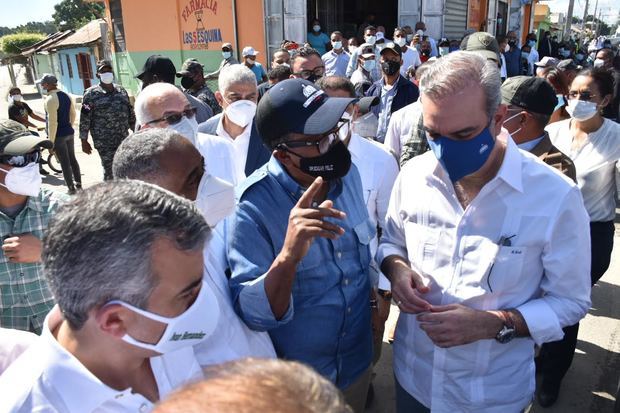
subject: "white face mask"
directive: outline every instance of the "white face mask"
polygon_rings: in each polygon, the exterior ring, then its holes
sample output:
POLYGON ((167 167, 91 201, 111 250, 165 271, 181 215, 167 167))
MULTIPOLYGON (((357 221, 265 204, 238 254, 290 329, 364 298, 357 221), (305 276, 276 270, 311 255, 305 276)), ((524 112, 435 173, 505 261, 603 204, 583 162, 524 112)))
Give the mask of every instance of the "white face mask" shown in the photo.
POLYGON ((449 54, 449 47, 439 47, 439 52, 440 56, 445 56, 449 54))
POLYGON ((15 167, 9 170, 0 168, 0 170, 6 173, 4 181, 4 184, 0 184, 6 188, 11 192, 15 194, 29 196, 37 196, 40 191, 42 180, 39 170, 38 163, 33 162, 21 167, 15 167))
POLYGON ((224 59, 228 59, 232 56, 232 52, 222 52, 222 55, 224 59))
POLYGON ((522 127, 521 127, 514 131, 509 131, 506 127, 505 125, 511 120, 521 115, 521 112, 519 112, 505 120, 502 125, 503 128, 506 129, 511 136, 513 136, 515 135, 522 130, 522 127))
POLYGON ((243 127, 247 126, 251 122, 254 117, 256 113, 257 106, 254 102, 247 100, 239 100, 229 104, 224 110, 227 118, 232 122, 237 125, 243 127))
POLYGON ((376 42, 376 36, 366 36, 365 38, 365 42, 369 44, 374 45, 376 42))
POLYGON ((597 59, 594 60, 593 65, 594 68, 599 68, 604 66, 605 65, 605 61, 597 58, 597 59))
POLYGON ((316 32, 320 32, 321 28, 321 26, 319 25, 314 25, 313 27, 313 31, 316 32))
POLYGON ((196 143, 196 138, 198 131, 198 124, 195 116, 190 119, 184 116, 181 121, 174 125, 169 125, 168 127, 188 139, 194 144, 196 143))
POLYGON ((197 197, 195 202, 196 206, 202 214, 210 227, 214 228, 217 224, 228 216, 233 212, 235 205, 235 199, 234 186, 226 181, 205 173, 202 178, 198 188, 197 197))
POLYGON ((349 49, 349 53, 352 54, 356 51, 354 50, 357 50, 358 47, 356 46, 349 46, 348 49, 349 49))
POLYGON ((394 39, 394 43, 402 47, 406 44, 406 39, 401 37, 397 37, 395 38, 394 39))
POLYGON ((340 50, 342 47, 342 41, 335 41, 331 43, 333 44, 332 45, 333 49, 340 50))
POLYGON ((110 84, 113 82, 114 78, 114 74, 110 72, 105 72, 107 73, 102 73, 99 75, 100 77, 101 82, 105 84, 110 84))
POLYGON ((413 39, 414 35, 412 34, 407 34, 406 39, 409 44, 413 39))
POLYGON ((345 141, 349 136, 352 120, 352 115, 345 111, 341 117, 343 119, 348 120, 348 122, 341 127, 338 131, 339 137, 342 141, 345 141))
POLYGON ((510 51, 510 47, 507 43, 504 48, 504 53, 508 53, 510 51))
POLYGON ((158 342, 154 344, 146 343, 136 340, 127 333, 121 339, 134 346, 164 354, 189 346, 194 346, 210 336, 214 331, 220 316, 220 309, 216 298, 207 284, 203 281, 199 292, 193 304, 184 312, 178 316, 169 318, 152 313, 118 300, 111 301, 107 304, 119 304, 151 320, 166 324, 166 327, 158 342))
POLYGON ((376 65, 376 64, 375 60, 365 60, 363 63, 363 68, 368 72, 369 72, 375 69, 376 65))
POLYGON ((16 95, 11 96, 8 98, 14 102, 21 102, 23 99, 22 95, 18 94, 16 95))
POLYGON ((567 111, 572 118, 578 121, 585 121, 590 119, 596 115, 598 110, 596 103, 575 99, 570 99, 566 108, 567 111))

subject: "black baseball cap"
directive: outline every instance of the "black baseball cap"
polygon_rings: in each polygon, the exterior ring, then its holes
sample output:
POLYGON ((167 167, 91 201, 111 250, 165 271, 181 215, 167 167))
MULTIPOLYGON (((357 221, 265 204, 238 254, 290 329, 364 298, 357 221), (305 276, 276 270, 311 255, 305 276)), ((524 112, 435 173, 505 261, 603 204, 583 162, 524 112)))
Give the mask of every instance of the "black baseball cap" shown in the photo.
POLYGON ((383 48, 380 53, 380 55, 382 55, 388 50, 390 50, 396 53, 401 57, 402 57, 402 51, 401 47, 393 42, 388 42, 383 48))
POLYGON ((485 32, 475 32, 466 36, 461 42, 460 49, 466 51, 474 52, 479 54, 485 58, 492 60, 500 65, 501 61, 499 45, 495 37, 489 33, 485 32))
POLYGON ((23 155, 33 151, 36 147, 42 147, 50 150, 53 146, 52 141, 32 134, 24 125, 12 120, 6 119, 4 120, 0 120, 0 155, 23 155))
POLYGON ((583 66, 577 65, 576 65, 574 61, 571 59, 564 59, 566 60, 562 60, 557 64, 556 68, 562 71, 571 70, 581 70, 583 66))
POLYGON ((136 76, 138 79, 143 80, 144 75, 148 73, 152 74, 163 75, 163 77, 173 77, 176 73, 176 69, 171 59, 165 56, 161 55, 153 55, 148 57, 144 65, 141 73, 136 76))
POLYGON ((556 93, 551 84, 544 79, 538 77, 524 76, 509 77, 502 85, 501 90, 502 103, 520 107, 530 112, 546 115, 552 115, 557 104, 557 100, 556 93))
POLYGON ((331 98, 312 82, 301 79, 287 79, 272 86, 259 102, 255 118, 257 128, 264 142, 268 147, 272 148, 274 143, 289 133, 296 133, 310 135, 321 135, 333 129, 338 123, 349 104, 355 102, 357 98, 331 98))

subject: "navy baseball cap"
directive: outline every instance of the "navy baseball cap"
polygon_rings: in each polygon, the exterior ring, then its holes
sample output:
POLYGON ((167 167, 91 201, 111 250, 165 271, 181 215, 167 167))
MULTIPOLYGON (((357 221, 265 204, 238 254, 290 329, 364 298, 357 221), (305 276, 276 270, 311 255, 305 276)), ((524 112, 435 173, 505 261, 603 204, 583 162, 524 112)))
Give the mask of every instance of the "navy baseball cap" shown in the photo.
POLYGON ((331 98, 312 82, 301 79, 288 79, 273 85, 260 101, 258 105, 255 119, 257 128, 265 144, 270 148, 274 147, 273 143, 280 140, 289 133, 296 133, 308 135, 319 135, 327 133, 337 125, 346 109, 349 105, 358 100, 354 98, 331 98))
POLYGON ((171 59, 165 56, 161 55, 153 55, 148 57, 144 64, 142 71, 135 77, 143 81, 144 76, 148 73, 152 74, 161 75, 174 78, 176 74, 176 69, 171 59))

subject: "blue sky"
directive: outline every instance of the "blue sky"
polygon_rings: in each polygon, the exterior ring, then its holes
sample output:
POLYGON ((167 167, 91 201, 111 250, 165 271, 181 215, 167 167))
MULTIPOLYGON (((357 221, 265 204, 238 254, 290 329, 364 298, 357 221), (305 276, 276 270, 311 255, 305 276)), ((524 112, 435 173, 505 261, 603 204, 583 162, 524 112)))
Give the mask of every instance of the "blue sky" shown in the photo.
POLYGON ((32 21, 41 21, 52 20, 52 15, 54 11, 54 6, 60 0, 0 0, 0 26, 13 27, 32 21))
MULTIPOLYGON (((54 10, 53 6, 61 0, 0 0, 0 26, 5 26, 12 27, 32 21, 41 21, 50 20, 54 10)), ((599 9, 602 8, 603 12, 602 20, 613 23, 618 16, 617 2, 615 9, 611 6, 618 0, 599 0, 599 9)), ((548 4, 553 12, 558 12, 567 13, 569 0, 552 0, 546 1, 542 0, 544 4, 548 4)), ((574 13, 575 16, 583 17, 583 12, 585 5, 585 0, 575 0, 574 13)), ((596 0, 590 0, 589 13, 593 13, 596 0)))

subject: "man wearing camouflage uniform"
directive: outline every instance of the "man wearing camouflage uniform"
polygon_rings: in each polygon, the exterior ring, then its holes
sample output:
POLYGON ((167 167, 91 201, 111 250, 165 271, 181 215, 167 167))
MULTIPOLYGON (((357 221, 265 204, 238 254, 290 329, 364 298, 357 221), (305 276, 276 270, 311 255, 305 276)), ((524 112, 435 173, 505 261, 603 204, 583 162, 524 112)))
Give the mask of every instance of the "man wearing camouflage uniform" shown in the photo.
POLYGON ((187 93, 197 98, 209 106, 212 110, 214 115, 218 114, 223 110, 217 101, 213 92, 205 83, 204 69, 202 64, 195 59, 191 58, 185 61, 182 66, 181 71, 177 72, 176 76, 181 78, 181 84, 185 93, 187 93))
POLYGON ((111 61, 103 60, 97 64, 97 76, 100 80, 99 85, 92 86, 84 93, 80 118, 80 125, 79 129, 83 152, 89 154, 93 151, 88 141, 88 132, 92 136, 95 148, 99 153, 104 171, 104 180, 112 180, 112 163, 114 155, 119 145, 128 135, 128 128, 133 130, 136 122, 134 111, 126 91, 122 86, 113 83, 114 78, 111 61))

